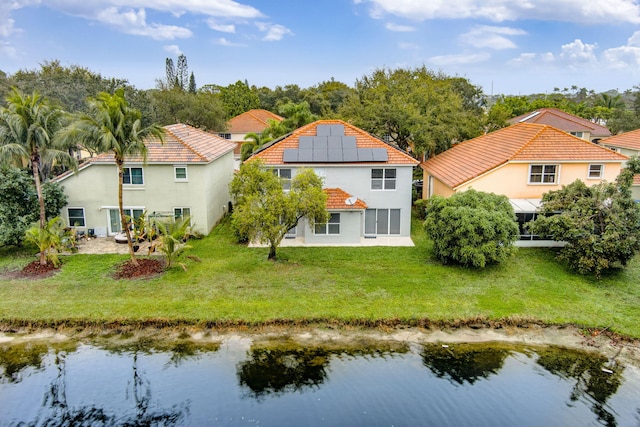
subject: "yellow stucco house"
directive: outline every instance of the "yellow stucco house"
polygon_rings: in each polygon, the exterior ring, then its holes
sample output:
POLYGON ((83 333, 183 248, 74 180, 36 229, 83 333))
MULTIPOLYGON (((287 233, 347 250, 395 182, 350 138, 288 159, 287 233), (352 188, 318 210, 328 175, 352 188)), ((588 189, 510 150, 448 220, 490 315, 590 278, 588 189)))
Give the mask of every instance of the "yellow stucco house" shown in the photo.
MULTIPOLYGON (((640 156, 640 129, 626 132, 607 138, 601 140, 600 144, 628 157, 640 156)), ((635 175, 632 190, 633 197, 637 200, 640 200, 640 175, 635 175)))
MULTIPOLYGON (((628 157, 550 126, 538 124, 520 123, 461 143, 421 164, 424 177, 423 197, 428 198, 434 195, 446 197, 471 188, 480 191, 505 195, 510 199, 521 225, 533 219, 543 194, 552 190, 556 190, 579 179, 588 185, 615 180, 628 157)), ((538 236, 530 236, 521 226, 521 239, 526 240, 536 240, 538 236)))

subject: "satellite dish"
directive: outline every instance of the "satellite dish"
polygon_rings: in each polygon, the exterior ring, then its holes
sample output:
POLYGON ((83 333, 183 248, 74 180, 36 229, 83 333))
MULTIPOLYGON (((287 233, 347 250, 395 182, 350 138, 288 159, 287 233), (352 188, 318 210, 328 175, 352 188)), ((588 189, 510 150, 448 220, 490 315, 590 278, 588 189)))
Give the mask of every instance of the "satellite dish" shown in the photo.
POLYGON ((345 200, 345 204, 350 206, 355 204, 357 202, 357 198, 352 196, 345 200))

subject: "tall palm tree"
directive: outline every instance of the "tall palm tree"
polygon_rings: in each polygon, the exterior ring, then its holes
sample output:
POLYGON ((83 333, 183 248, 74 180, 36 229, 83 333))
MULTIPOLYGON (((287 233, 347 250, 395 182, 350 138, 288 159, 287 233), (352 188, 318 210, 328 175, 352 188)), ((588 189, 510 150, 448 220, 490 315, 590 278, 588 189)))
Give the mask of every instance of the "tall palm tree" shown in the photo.
POLYGON ((98 153, 113 153, 118 170, 118 198, 120 219, 126 234, 131 261, 134 265, 138 265, 133 248, 133 244, 130 230, 123 206, 123 187, 124 161, 127 156, 141 155, 146 162, 147 148, 143 140, 150 138, 156 138, 163 142, 164 138, 164 129, 156 124, 143 127, 139 110, 130 107, 124 96, 124 89, 120 88, 112 95, 103 91, 94 98, 89 98, 88 102, 90 110, 89 114, 80 114, 76 119, 63 133, 64 137, 78 143, 86 146, 98 153))
MULTIPOLYGON (((43 161, 57 162, 75 168, 75 159, 66 151, 55 148, 58 140, 54 141, 54 134, 61 128, 63 112, 52 105, 47 98, 43 98, 36 92, 29 96, 22 94, 17 88, 12 88, 12 93, 6 98, 7 107, 0 109, 0 159, 5 163, 12 163, 18 167, 22 167, 26 165, 31 168, 36 188, 39 204, 39 226, 43 230, 46 225, 44 197, 42 193, 41 178, 40 172, 43 161)), ((42 265, 46 264, 45 252, 41 252, 39 260, 42 265)))

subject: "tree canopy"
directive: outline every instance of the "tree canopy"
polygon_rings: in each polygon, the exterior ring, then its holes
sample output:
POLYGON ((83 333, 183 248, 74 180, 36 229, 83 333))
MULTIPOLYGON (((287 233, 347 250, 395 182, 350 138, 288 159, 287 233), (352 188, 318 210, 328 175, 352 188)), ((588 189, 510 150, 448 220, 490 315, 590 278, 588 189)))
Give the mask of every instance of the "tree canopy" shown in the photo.
POLYGON ((302 218, 306 218, 312 227, 317 223, 325 223, 328 219, 328 213, 325 206, 327 196, 322 190, 322 182, 312 169, 300 169, 292 179, 290 189, 285 191, 280 178, 274 174, 273 170, 265 167, 260 161, 254 160, 243 164, 230 185, 231 192, 236 200, 236 204, 232 216, 232 223, 238 234, 251 240, 270 245, 268 259, 276 259, 276 250, 289 229, 296 227, 302 218))
POLYGON ((554 240, 566 242, 566 246, 560 250, 558 258, 568 264, 575 271, 582 274, 591 274, 598 278, 607 271, 623 268, 640 249, 640 207, 632 198, 630 189, 634 172, 640 172, 640 161, 636 158, 630 161, 626 169, 622 172, 614 183, 603 182, 589 187, 579 180, 558 190, 543 194, 542 205, 539 216, 529 226, 533 233, 548 236, 554 240))
POLYGON ((481 267, 506 260, 515 250, 513 244, 518 238, 519 232, 513 209, 507 197, 490 193, 481 192, 471 189, 461 193, 457 193, 448 198, 434 196, 427 201, 425 229, 434 244, 434 254, 443 263, 456 263, 464 266, 481 267))

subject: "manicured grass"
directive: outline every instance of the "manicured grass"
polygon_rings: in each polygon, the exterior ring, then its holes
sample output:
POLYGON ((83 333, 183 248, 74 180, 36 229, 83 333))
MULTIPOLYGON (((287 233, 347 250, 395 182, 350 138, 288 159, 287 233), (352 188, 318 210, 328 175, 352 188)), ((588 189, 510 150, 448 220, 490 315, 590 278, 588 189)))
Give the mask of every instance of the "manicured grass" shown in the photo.
MULTIPOLYGON (((4 279, 0 283, 0 322, 19 320, 42 322, 75 321, 92 322, 162 320, 242 322, 329 320, 364 322, 391 319, 410 322, 420 318, 435 321, 454 321, 468 319, 520 319, 603 328, 634 337, 640 337, 640 263, 638 257, 623 271, 598 280, 573 274, 555 260, 553 249, 521 249, 509 262, 481 270, 441 265, 432 258, 431 246, 418 224, 414 222, 414 248, 369 247, 311 248, 279 248, 279 262, 267 261, 267 249, 250 249, 235 242, 228 223, 222 223, 205 239, 192 242, 193 248, 189 253, 198 256, 202 262, 187 261, 188 271, 177 268, 158 278, 147 280, 113 280, 112 275, 116 265, 127 257, 115 255, 76 255, 65 257, 62 270, 53 277, 37 281, 4 279)), ((16 269, 35 258, 23 254, 0 252, 0 269, 16 269)))

